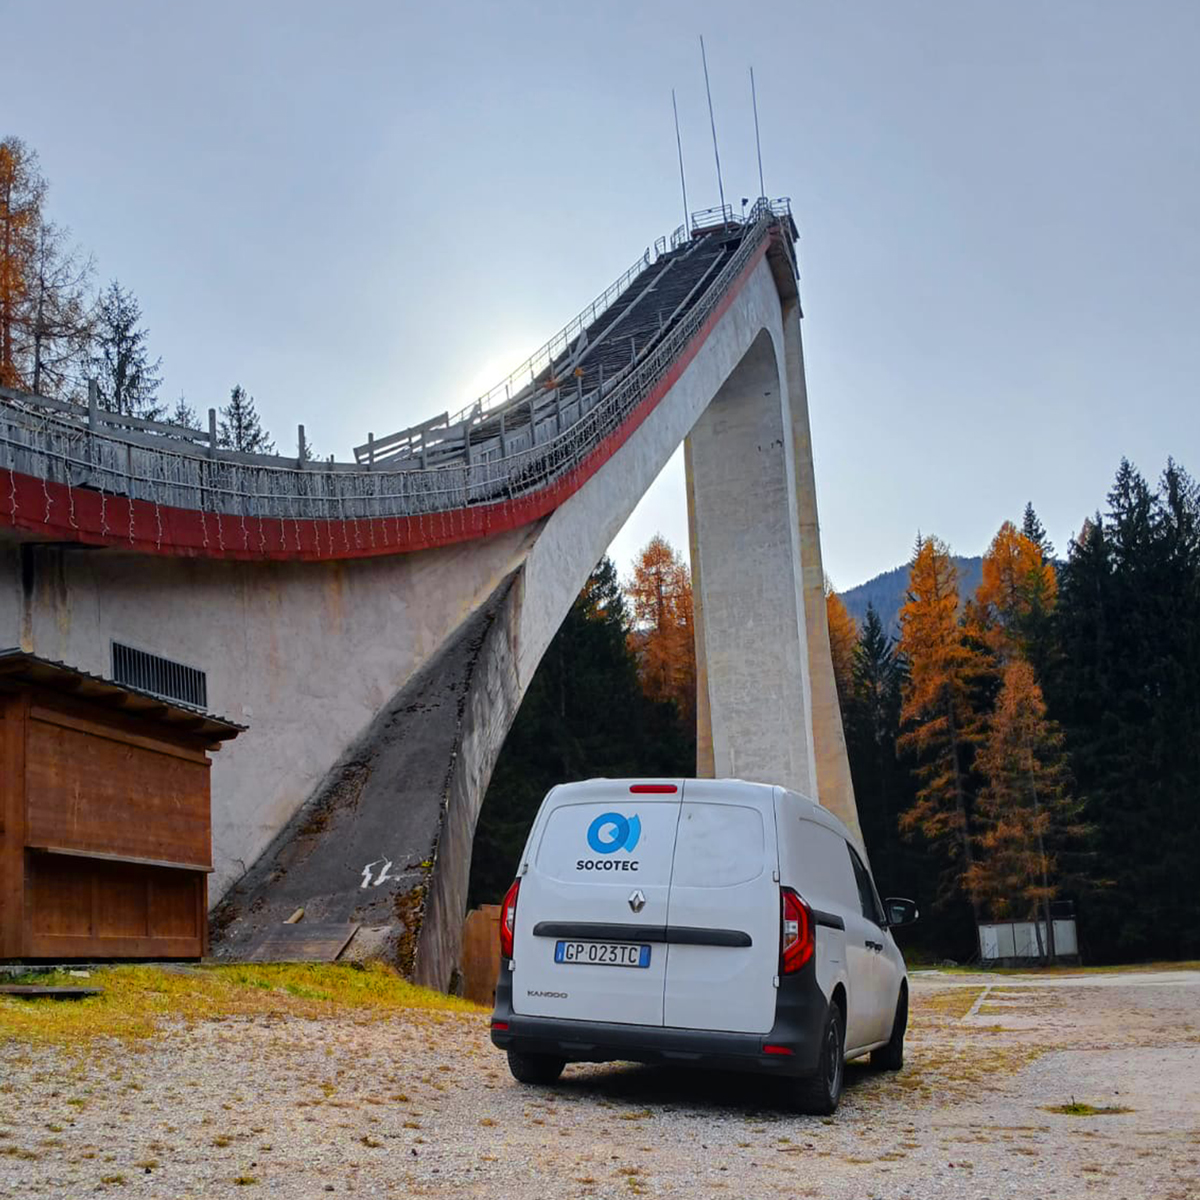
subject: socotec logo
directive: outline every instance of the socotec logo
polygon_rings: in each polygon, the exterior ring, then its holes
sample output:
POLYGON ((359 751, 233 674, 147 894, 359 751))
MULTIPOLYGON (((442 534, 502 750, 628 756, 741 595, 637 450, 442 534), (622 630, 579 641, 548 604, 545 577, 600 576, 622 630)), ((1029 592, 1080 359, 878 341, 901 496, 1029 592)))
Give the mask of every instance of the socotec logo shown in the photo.
MULTIPOLYGON (((607 856, 623 851, 631 854, 640 840, 641 827, 639 815, 628 817, 616 812, 605 812, 596 817, 588 827, 586 837, 589 847, 597 854, 607 856)), ((576 866, 578 871, 636 871, 640 868, 637 859, 578 859, 576 866)))
POLYGON ((591 849, 598 854, 610 854, 621 849, 631 852, 635 849, 641 833, 640 818, 635 814, 631 819, 615 812, 606 812, 595 818, 590 825, 587 832, 587 840, 591 849))

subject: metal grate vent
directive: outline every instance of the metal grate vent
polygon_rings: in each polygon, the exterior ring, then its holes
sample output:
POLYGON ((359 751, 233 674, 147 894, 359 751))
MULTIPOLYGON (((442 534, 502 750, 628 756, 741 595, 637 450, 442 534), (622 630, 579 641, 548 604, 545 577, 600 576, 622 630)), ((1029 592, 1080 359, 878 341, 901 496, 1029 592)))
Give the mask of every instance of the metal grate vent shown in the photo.
POLYGON ((112 676, 114 681, 166 699, 183 703, 201 709, 207 709, 206 675, 204 671, 113 641, 112 646, 112 676))

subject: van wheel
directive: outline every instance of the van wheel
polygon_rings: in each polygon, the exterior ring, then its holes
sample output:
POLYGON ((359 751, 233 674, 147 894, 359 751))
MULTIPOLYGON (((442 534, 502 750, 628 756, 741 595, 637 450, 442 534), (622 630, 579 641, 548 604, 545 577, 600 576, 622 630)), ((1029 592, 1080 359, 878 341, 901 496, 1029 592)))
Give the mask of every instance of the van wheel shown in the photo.
POLYGON ((830 1115, 836 1110, 842 1091, 844 1079, 844 1031, 842 1014, 838 1005, 831 1002, 823 1035, 817 1071, 812 1077, 797 1081, 795 1096, 796 1107, 802 1112, 813 1115, 830 1115))
POLYGON ((870 1057, 870 1064, 873 1069, 884 1071, 897 1071, 902 1068, 904 1044, 908 1015, 908 999, 906 989, 902 989, 898 1001, 890 1039, 887 1044, 871 1052, 870 1057))
POLYGON ((506 1052, 511 1073, 517 1081, 526 1084, 551 1084, 560 1077, 565 1065, 565 1060, 551 1055, 522 1053, 511 1049, 506 1052))

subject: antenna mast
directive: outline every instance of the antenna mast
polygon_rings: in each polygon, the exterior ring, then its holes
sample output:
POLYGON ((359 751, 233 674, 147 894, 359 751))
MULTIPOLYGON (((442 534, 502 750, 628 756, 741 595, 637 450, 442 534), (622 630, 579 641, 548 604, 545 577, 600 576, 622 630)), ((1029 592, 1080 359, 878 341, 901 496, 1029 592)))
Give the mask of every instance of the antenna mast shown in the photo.
POLYGON ((680 174, 684 213, 684 221, 683 225, 685 242, 690 238, 690 215, 687 201, 685 176, 675 89, 672 89, 672 99, 680 174))
POLYGON ((702 59, 712 134, 723 222, 725 218, 725 205, 717 139, 709 79, 703 35, 699 35, 702 54, 702 59))
POLYGON ((756 146, 760 184, 760 198, 766 196, 763 174, 759 129, 754 72, 751 65, 750 73, 756 142, 756 146))

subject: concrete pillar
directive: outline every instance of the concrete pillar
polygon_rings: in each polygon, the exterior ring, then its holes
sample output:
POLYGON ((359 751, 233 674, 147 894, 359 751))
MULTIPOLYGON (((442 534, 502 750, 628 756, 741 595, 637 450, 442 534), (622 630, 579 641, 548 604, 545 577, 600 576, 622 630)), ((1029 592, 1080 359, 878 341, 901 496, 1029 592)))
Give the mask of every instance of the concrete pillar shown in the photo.
POLYGON ((855 835, 861 846, 862 839, 833 672, 824 590, 824 578, 803 357, 799 300, 794 298, 783 305, 784 357, 790 416, 792 455, 796 468, 795 490, 808 652, 808 672, 811 696, 811 722, 815 754, 817 789, 821 804, 835 814, 855 835))
POLYGON ((703 605, 702 564, 695 517, 696 509, 692 441, 689 436, 684 443, 684 456, 689 528, 689 540, 693 601, 693 622, 696 657, 697 778, 716 778, 716 772, 713 752, 711 711, 709 702, 708 671, 703 605))
POLYGON ((808 657, 786 384, 769 331, 762 330, 688 435, 686 458, 697 640, 698 692, 698 773, 782 784, 815 798, 817 787, 807 685, 808 657))

